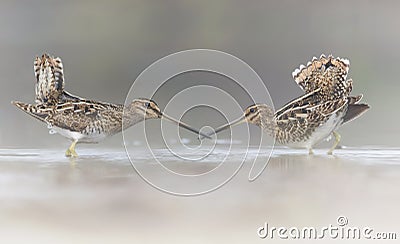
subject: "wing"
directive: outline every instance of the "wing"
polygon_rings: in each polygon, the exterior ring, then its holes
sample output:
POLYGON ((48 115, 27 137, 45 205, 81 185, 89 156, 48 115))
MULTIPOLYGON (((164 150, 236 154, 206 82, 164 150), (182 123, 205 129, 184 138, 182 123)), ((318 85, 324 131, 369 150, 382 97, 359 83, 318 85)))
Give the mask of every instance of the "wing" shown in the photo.
POLYGON ((302 65, 292 73, 292 75, 295 81, 305 93, 311 92, 318 88, 321 88, 321 93, 327 98, 346 96, 348 96, 352 89, 352 80, 346 80, 350 65, 349 60, 340 58, 339 57, 335 58, 331 55, 325 58, 325 55, 321 55, 319 59, 315 57, 311 61, 307 63, 307 66, 302 65))
POLYGON ((94 133, 102 133, 107 132, 112 134, 118 132, 122 129, 122 125, 123 105, 106 103, 87 100, 82 100, 78 101, 72 101, 60 103, 53 106, 48 106, 45 104, 28 104, 21 102, 11 102, 23 111, 35 118, 45 123, 50 127, 54 126, 74 132, 87 133, 85 134, 94 133))
POLYGON ((54 112, 48 117, 47 121, 54 126, 71 131, 85 133, 92 133, 96 132, 101 133, 105 131, 109 131, 110 127, 115 124, 122 123, 122 117, 123 105, 116 105, 107 103, 88 101, 90 100, 83 100, 79 101, 73 101, 65 102, 56 106, 54 112))
POLYGON ((302 139, 302 138, 310 136, 315 129, 320 125, 324 123, 329 119, 331 115, 345 108, 345 107, 348 102, 347 98, 335 100, 326 100, 322 99, 319 93, 320 89, 314 91, 290 102, 275 113, 274 118, 277 126, 282 129, 277 132, 285 134, 277 137, 282 139, 281 143, 297 141, 302 139))
POLYGON ((343 120, 342 124, 344 124, 353 120, 359 117, 360 116, 370 108, 368 104, 349 104, 348 108, 344 117, 343 120))
POLYGON ((85 100, 85 99, 70 93, 64 90, 64 92, 63 92, 61 97, 61 101, 78 101, 85 100))
POLYGON ((363 95, 364 94, 359 94, 361 95, 354 96, 350 96, 348 97, 349 101, 349 105, 351 104, 355 104, 360 103, 358 102, 362 99, 363 95))
POLYGON ((64 91, 64 77, 62 61, 59 57, 52 57, 44 53, 41 58, 37 57, 34 62, 34 71, 36 80, 35 91, 35 99, 36 103, 49 103, 54 104, 58 102, 62 95, 64 91))
POLYGON ((47 119, 50 113, 51 114, 53 110, 53 109, 49 107, 47 107, 42 104, 29 104, 21 102, 15 101, 13 101, 12 104, 13 104, 26 113, 35 118, 43 122, 47 123, 47 119))
POLYGON ((360 116, 370 108, 368 104, 361 104, 359 103, 363 96, 361 93, 360 95, 348 97, 348 108, 344 117, 343 118, 342 124, 344 124, 353 120, 359 117, 360 116))

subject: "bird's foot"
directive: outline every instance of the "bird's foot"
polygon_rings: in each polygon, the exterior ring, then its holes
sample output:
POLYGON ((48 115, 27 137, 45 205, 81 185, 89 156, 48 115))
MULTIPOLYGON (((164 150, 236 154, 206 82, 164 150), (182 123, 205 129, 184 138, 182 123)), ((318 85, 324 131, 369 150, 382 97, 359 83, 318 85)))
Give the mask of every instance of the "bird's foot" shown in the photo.
POLYGON ((333 145, 327 153, 328 155, 332 155, 334 150, 338 145, 340 141, 341 138, 340 134, 339 134, 336 132, 331 133, 334 135, 335 139, 335 141, 333 145))
POLYGON ((69 148, 68 148, 65 153, 66 158, 67 157, 71 157, 72 156, 69 148))
POLYGON ((65 156, 68 157, 74 158, 78 157, 78 155, 74 149, 68 148, 65 153, 65 156))

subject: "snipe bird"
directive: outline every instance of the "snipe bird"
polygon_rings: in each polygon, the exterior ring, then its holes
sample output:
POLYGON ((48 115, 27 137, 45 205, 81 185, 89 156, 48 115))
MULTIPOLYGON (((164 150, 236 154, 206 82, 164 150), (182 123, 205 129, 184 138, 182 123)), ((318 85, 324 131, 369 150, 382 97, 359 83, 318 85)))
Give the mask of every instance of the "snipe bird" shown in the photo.
POLYGON ((336 131, 340 126, 356 118, 369 109, 369 105, 359 103, 363 95, 351 96, 350 94, 352 87, 352 79, 346 80, 350 64, 348 60, 336 57, 321 55, 319 59, 315 57, 306 66, 302 65, 297 69, 292 74, 295 81, 305 93, 305 94, 289 102, 280 109, 274 112, 272 108, 264 104, 254 104, 245 109, 244 114, 241 118, 220 127, 213 132, 216 133, 245 122, 259 126, 270 135, 279 143, 286 146, 296 148, 307 148, 312 155, 312 149, 316 144, 333 135, 335 138, 335 142, 328 152, 328 155, 332 153, 339 143, 341 137, 336 131))
POLYGON ((12 103, 28 114, 41 121, 47 124, 51 132, 55 132, 71 140, 72 144, 67 150, 65 154, 68 157, 77 157, 75 147, 77 143, 96 143, 104 139, 147 119, 166 119, 190 131, 203 136, 208 136, 202 133, 186 124, 171 117, 163 113, 155 102, 149 99, 142 98, 133 100, 129 105, 115 104, 90 100, 78 97, 69 93, 64 90, 64 79, 61 59, 43 55, 42 58, 35 59, 36 93, 36 104, 30 104, 13 101, 12 103))

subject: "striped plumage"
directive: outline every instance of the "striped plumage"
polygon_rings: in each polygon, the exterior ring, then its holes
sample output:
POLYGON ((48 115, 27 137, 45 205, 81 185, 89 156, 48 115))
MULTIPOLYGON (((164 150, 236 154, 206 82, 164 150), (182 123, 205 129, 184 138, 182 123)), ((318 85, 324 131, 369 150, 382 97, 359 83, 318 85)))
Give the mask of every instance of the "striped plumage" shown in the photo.
POLYGON ((12 102, 20 109, 32 116, 47 124, 49 128, 74 141, 78 141, 81 143, 95 143, 101 141, 106 137, 114 135, 122 130, 122 122, 124 118, 124 130, 129 127, 146 119, 161 118, 162 114, 156 103, 154 101, 146 99, 135 99, 132 103, 125 108, 125 117, 124 114, 124 105, 107 103, 103 102, 86 100, 74 101, 67 101, 50 106, 43 104, 30 104, 19 102, 12 102), (142 107, 146 109, 138 109, 142 107))
POLYGON ((65 90, 65 81, 63 64, 61 58, 57 57, 53 57, 47 54, 44 54, 40 57, 36 57, 34 61, 34 73, 36 81, 35 86, 35 102, 38 104, 54 104, 58 103, 62 101, 77 101, 83 99, 70 93, 65 90))
POLYGON ((36 80, 35 91, 35 103, 57 103, 61 97, 64 90, 64 77, 62 61, 58 56, 54 58, 45 54, 41 57, 36 57, 34 61, 34 72, 36 80))
POLYGON ((346 80, 349 68, 349 60, 322 55, 318 59, 314 57, 306 66, 302 65, 293 72, 293 77, 296 83, 301 87, 305 94, 291 101, 275 112, 268 105, 262 104, 255 104, 250 106, 245 110, 244 117, 216 129, 215 134, 230 127, 243 122, 251 123, 259 126, 269 134, 274 137, 277 142, 290 147, 301 148, 307 148, 311 154, 313 146, 333 134, 336 139, 335 143, 328 153, 331 154, 333 150, 337 145, 340 139, 339 135, 336 131, 341 125, 359 116, 370 107, 366 104, 358 104, 363 95, 353 96, 349 95, 352 89, 352 80, 346 80))
POLYGON ((74 146, 78 143, 96 143, 102 140, 134 125, 146 119, 166 119, 197 134, 206 135, 196 130, 184 123, 176 120, 162 113, 159 107, 154 101, 147 99, 135 99, 129 105, 115 104, 85 99, 71 94, 64 90, 64 81, 63 66, 60 58, 54 58, 45 54, 40 58, 36 58, 34 64, 34 68, 36 80, 35 92, 36 94, 35 98, 36 104, 31 104, 20 102, 11 102, 16 106, 28 114, 41 121, 47 124, 51 132, 56 132, 72 141, 71 145, 66 152, 66 156, 77 156, 74 146))
POLYGON ((325 58, 325 55, 321 55, 320 58, 313 57, 312 61, 308 62, 306 66, 302 65, 292 73, 292 75, 295 81, 306 94, 312 92, 317 89, 320 89, 319 93, 322 100, 330 100, 343 97, 347 97, 350 93, 352 89, 352 79, 346 80, 350 64, 347 59, 339 58, 335 58, 331 55, 325 58))

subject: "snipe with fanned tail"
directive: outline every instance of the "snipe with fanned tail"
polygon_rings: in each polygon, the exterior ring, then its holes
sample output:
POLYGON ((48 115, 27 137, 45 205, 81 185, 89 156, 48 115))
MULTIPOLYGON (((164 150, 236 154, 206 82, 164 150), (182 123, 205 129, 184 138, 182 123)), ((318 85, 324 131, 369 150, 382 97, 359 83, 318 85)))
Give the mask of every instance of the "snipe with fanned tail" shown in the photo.
POLYGON ((215 130, 214 134, 244 122, 254 124, 260 127, 269 134, 274 137, 277 142, 288 147, 300 148, 304 148, 308 149, 311 155, 312 149, 315 145, 333 134, 335 141, 328 153, 330 155, 337 146, 340 140, 340 136, 336 131, 340 126, 356 118, 369 109, 369 105, 359 103, 363 95, 351 96, 350 94, 352 87, 352 79, 346 80, 349 69, 349 62, 347 59, 335 58, 331 55, 327 57, 321 54, 320 58, 313 58, 306 66, 302 65, 293 72, 293 77, 296 83, 301 87, 305 94, 291 101, 275 112, 267 104, 255 104, 248 107, 245 111, 243 117, 220 127, 215 130))
POLYGON ((63 66, 60 58, 54 58, 45 54, 40 58, 36 58, 34 64, 35 78, 36 76, 35 98, 36 104, 30 104, 14 101, 13 104, 28 114, 41 121, 47 124, 49 128, 52 132, 56 132, 72 141, 71 145, 64 154, 69 157, 77 157, 75 147, 77 143, 96 143, 104 139, 147 119, 154 119, 158 118, 168 120, 197 134, 208 136, 180 121, 174 119, 163 113, 155 102, 149 99, 135 99, 129 105, 115 104, 85 99, 71 94, 64 90, 64 81, 63 66))

